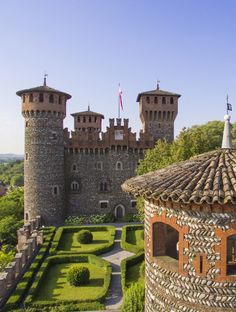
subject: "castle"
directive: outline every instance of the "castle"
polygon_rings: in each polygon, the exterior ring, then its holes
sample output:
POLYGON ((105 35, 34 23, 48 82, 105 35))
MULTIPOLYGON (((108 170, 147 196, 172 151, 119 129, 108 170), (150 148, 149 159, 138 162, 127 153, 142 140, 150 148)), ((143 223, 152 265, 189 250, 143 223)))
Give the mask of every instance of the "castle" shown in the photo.
POLYGON ((74 121, 74 131, 70 132, 63 128, 63 121, 66 116, 66 105, 71 95, 49 87, 45 77, 43 86, 18 91, 17 95, 21 97, 22 103, 22 113, 25 119, 25 137, 24 188, 25 221, 31 220, 40 215, 45 225, 61 225, 67 216, 75 216, 83 214, 90 214, 113 213, 119 220, 128 213, 136 213, 136 200, 121 190, 121 184, 129 178, 135 176, 135 170, 139 162, 143 157, 145 150, 153 147, 157 139, 165 139, 172 142, 174 135, 174 122, 177 115, 179 94, 160 90, 158 84, 155 90, 140 93, 137 98, 139 105, 142 128, 138 139, 129 126, 129 119, 110 119, 106 132, 102 133, 102 123, 103 115, 89 110, 72 114, 74 121))

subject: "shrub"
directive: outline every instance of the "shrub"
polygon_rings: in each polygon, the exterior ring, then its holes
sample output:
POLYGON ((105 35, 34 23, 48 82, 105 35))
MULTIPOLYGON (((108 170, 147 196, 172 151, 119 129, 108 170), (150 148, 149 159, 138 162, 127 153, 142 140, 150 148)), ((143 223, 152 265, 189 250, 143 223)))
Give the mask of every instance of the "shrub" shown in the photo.
POLYGON ((123 226, 122 231, 121 241, 121 245, 122 249, 138 254, 137 253, 144 250, 144 243, 143 239, 144 235, 142 232, 137 238, 136 244, 132 244, 128 242, 128 237, 130 232, 133 231, 139 230, 143 230, 143 225, 125 225, 127 226, 123 226))
POLYGON ((145 292, 144 285, 137 283, 136 283, 132 285, 131 286, 125 293, 123 302, 121 310, 123 312, 144 312, 145 300, 145 292))
POLYGON ((88 284, 89 282, 90 273, 88 268, 83 266, 75 265, 73 266, 71 266, 67 274, 67 280, 71 286, 78 286, 88 284))
POLYGON ((92 242, 93 240, 93 236, 91 232, 92 231, 86 230, 82 230, 78 232, 77 239, 79 243, 84 244, 88 244, 92 242))
POLYGON ((139 273, 141 277, 144 277, 145 275, 145 262, 142 262, 141 266, 140 267, 139 273))
POLYGON ((71 225, 73 226, 85 224, 96 224, 107 223, 111 223, 115 221, 115 218, 113 214, 110 213, 106 214, 95 214, 87 215, 75 216, 71 216, 67 217, 64 224, 69 226, 71 225))

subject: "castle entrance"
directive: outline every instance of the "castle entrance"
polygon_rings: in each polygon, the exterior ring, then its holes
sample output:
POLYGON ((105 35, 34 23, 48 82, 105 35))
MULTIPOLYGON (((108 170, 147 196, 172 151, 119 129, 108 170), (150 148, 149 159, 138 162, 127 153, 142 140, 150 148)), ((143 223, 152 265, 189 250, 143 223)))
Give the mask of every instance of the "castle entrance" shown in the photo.
POLYGON ((120 204, 116 206, 114 210, 114 214, 117 220, 118 219, 122 219, 125 215, 125 207, 122 205, 120 204))

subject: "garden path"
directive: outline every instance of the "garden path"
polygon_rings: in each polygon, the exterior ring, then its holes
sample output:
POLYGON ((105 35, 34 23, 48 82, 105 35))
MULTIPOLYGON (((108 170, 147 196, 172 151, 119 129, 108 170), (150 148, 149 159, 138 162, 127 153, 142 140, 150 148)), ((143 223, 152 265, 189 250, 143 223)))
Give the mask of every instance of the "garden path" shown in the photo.
POLYGON ((121 270, 120 265, 122 260, 128 257, 133 255, 133 253, 123 250, 120 245, 121 240, 122 226, 125 224, 113 224, 116 228, 115 242, 114 247, 111 251, 102 255, 102 258, 110 262, 111 264, 112 269, 112 273, 111 282, 108 294, 104 303, 106 307, 107 310, 112 310, 115 312, 114 310, 119 311, 119 307, 121 306, 122 300, 123 294, 122 296, 121 279, 121 270))

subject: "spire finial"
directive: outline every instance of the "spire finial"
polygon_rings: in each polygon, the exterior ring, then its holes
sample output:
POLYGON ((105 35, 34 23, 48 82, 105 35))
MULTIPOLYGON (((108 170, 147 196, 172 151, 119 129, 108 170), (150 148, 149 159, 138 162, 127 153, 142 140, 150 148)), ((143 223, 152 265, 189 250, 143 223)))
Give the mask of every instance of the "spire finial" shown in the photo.
POLYGON ((88 111, 90 111, 90 103, 88 101, 88 111))
POLYGON ((159 88, 160 80, 157 80, 157 90, 159 90, 159 88))
POLYGON ((46 86, 47 84, 46 85, 46 80, 48 76, 48 75, 45 71, 44 73, 44 84, 42 85, 46 86))

